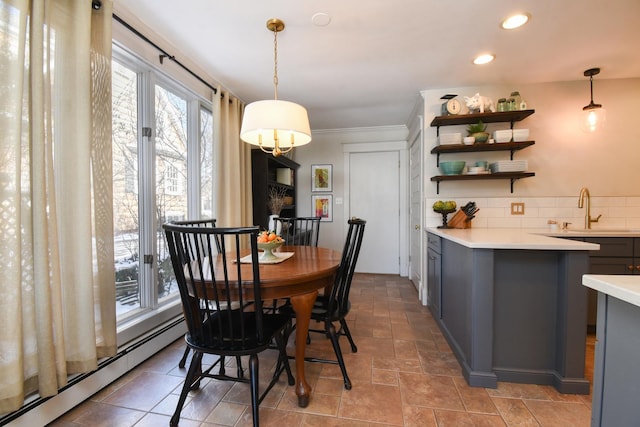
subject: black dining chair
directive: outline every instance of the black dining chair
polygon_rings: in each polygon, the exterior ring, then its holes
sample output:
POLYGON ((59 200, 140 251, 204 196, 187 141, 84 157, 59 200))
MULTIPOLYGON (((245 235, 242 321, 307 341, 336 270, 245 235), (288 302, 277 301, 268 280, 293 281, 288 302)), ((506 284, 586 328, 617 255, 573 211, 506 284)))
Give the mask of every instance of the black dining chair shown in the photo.
MULTIPOLYGON (((352 386, 347 372, 339 342, 340 336, 346 336, 350 344, 353 353, 358 351, 347 324, 346 317, 350 310, 349 296, 351 284, 362 242, 366 221, 358 218, 353 218, 348 221, 349 226, 340 264, 333 283, 330 294, 318 296, 311 313, 311 320, 324 323, 324 329, 309 329, 309 332, 320 333, 330 338, 337 360, 314 358, 306 358, 304 361, 335 364, 339 364, 343 377, 345 389, 350 390, 352 386), (333 322, 337 322, 341 325, 337 331, 333 322)), ((295 313, 288 305, 280 308, 280 312, 285 313, 295 319, 295 313)), ((293 332, 290 327, 287 334, 293 332)))
POLYGON ((319 230, 321 217, 292 217, 290 218, 276 217, 274 218, 276 230, 285 241, 285 245, 308 246, 318 246, 319 230))
MULTIPOLYGON (((216 227, 216 219, 204 219, 202 220, 181 221, 180 224, 182 225, 196 227, 216 227)), ((190 352, 190 347, 187 345, 181 359, 178 364, 179 368, 184 368, 190 352)), ((235 356, 236 364, 237 376, 241 377, 244 376, 244 370, 242 365, 240 356, 235 356)), ((219 367, 219 373, 224 375, 226 370, 225 357, 221 356, 219 367)), ((221 245, 218 236, 215 241, 216 253, 220 253, 221 249, 221 245)), ((237 308, 238 302, 232 302, 232 308, 237 308)))
POLYGON ((188 331, 185 335, 185 340, 193 354, 176 408, 170 422, 171 427, 178 426, 180 414, 189 391, 199 388, 202 378, 250 383, 253 421, 253 426, 259 426, 259 405, 278 380, 283 370, 287 373, 289 386, 295 383, 287 360, 285 334, 290 319, 287 315, 276 313, 272 314, 264 313, 262 309, 260 278, 257 243, 258 227, 226 228, 199 227, 192 224, 176 222, 163 225, 176 280, 179 290, 188 331), (269 348, 274 341, 280 355, 270 382, 263 393, 259 395, 258 354, 269 348), (249 378, 227 375, 213 370, 224 356, 249 356, 249 378), (206 369, 202 369, 202 358, 205 353, 219 356, 218 360, 206 369), (248 256, 240 250, 245 244, 251 248, 248 256))
MULTIPOLYGON (((181 221, 180 224, 185 226, 200 227, 216 227, 216 219, 202 219, 204 220, 181 221)), ((178 365, 181 368, 185 368, 187 359, 190 352, 190 347, 187 345, 184 352, 182 357, 178 365)), ((238 375, 242 377, 242 368, 240 362, 240 358, 237 356, 236 361, 239 371, 238 375)), ((219 240, 217 238, 215 241, 216 253, 220 253, 221 249, 219 240)), ((224 375, 225 367, 224 359, 222 359, 220 365, 220 370, 224 375)))
MULTIPOLYGON (((284 240, 284 245, 307 246, 318 246, 320 222, 321 217, 274 217, 274 222, 275 230, 284 240)), ((289 300, 283 301, 274 300, 272 304, 265 309, 269 311, 274 311, 278 310, 278 303, 289 305, 289 300)))

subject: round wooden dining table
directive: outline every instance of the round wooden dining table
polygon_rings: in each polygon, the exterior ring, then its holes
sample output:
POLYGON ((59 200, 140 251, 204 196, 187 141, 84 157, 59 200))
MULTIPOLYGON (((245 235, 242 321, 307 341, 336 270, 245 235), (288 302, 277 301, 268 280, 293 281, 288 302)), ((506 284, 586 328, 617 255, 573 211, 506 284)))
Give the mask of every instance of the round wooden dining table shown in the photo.
POLYGON ((289 298, 296 314, 296 339, 295 343, 296 391, 299 407, 306 407, 309 402, 311 388, 306 381, 304 365, 307 337, 312 309, 319 290, 331 287, 341 259, 341 253, 330 249, 310 246, 282 246, 279 252, 293 252, 293 256, 278 264, 260 264, 259 268, 261 287, 261 297, 264 301, 283 298, 289 298))

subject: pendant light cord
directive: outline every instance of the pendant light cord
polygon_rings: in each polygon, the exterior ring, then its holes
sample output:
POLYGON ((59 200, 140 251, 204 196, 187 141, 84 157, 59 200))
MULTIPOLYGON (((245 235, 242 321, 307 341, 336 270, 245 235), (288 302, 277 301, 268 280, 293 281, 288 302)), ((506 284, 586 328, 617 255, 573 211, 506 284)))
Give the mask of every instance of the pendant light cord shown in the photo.
POLYGON ((278 75, 277 71, 278 63, 278 54, 277 33, 278 33, 277 29, 274 29, 274 80, 273 78, 274 84, 274 99, 277 100, 278 98, 278 75))

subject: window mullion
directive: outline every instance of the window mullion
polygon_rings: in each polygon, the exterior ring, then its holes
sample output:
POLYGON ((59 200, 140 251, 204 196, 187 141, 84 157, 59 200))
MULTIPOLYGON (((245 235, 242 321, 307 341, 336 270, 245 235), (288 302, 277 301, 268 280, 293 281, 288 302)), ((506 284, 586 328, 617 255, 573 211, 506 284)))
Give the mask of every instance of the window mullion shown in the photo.
POLYGON ((200 193, 201 189, 199 184, 200 178, 200 118, 200 102, 194 99, 190 101, 188 106, 187 155, 187 189, 188 212, 189 218, 196 219, 200 219, 200 214, 201 210, 200 203, 200 193))
POLYGON ((153 286, 157 281, 155 264, 159 261, 154 259, 156 252, 155 232, 157 228, 155 210, 155 168, 155 139, 156 129, 155 118, 154 85, 152 73, 148 72, 140 73, 140 80, 138 97, 139 101, 138 107, 140 120, 139 124, 140 128, 138 133, 140 142, 140 151, 139 180, 141 188, 140 213, 140 239, 141 253, 145 255, 140 259, 140 295, 141 307, 154 308, 157 304, 157 286, 153 286))

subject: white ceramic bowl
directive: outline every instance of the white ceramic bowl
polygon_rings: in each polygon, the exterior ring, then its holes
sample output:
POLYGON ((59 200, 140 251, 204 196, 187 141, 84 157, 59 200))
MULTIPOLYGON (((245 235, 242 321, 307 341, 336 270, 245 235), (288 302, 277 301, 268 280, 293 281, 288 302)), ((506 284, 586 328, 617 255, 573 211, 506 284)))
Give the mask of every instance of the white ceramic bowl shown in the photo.
POLYGON ((494 131, 494 139, 496 143, 505 143, 511 141, 512 137, 512 131, 513 130, 510 129, 506 130, 498 130, 494 131))
POLYGON ((463 143, 466 145, 471 145, 475 143, 475 138, 470 136, 463 138, 463 143))
POLYGON ((257 243, 258 249, 263 250, 272 250, 276 249, 280 247, 284 244, 284 240, 277 240, 279 241, 263 242, 264 243, 259 242, 257 243))
POLYGON ((481 173, 486 171, 486 168, 484 167, 478 167, 474 166, 468 168, 468 173, 471 174, 476 174, 481 173))
POLYGON ((273 240, 275 241, 260 243, 259 241, 257 244, 259 249, 263 251, 261 255, 260 253, 259 260, 262 262, 272 261, 278 258, 273 253, 274 250, 280 247, 284 244, 284 240, 273 240))
POLYGON ((529 137, 529 129, 514 129, 513 132, 513 138, 514 142, 518 142, 527 141, 529 137))
POLYGON ((462 141, 462 134, 460 133, 444 133, 439 135, 439 141, 440 145, 445 145, 460 144, 462 141))

